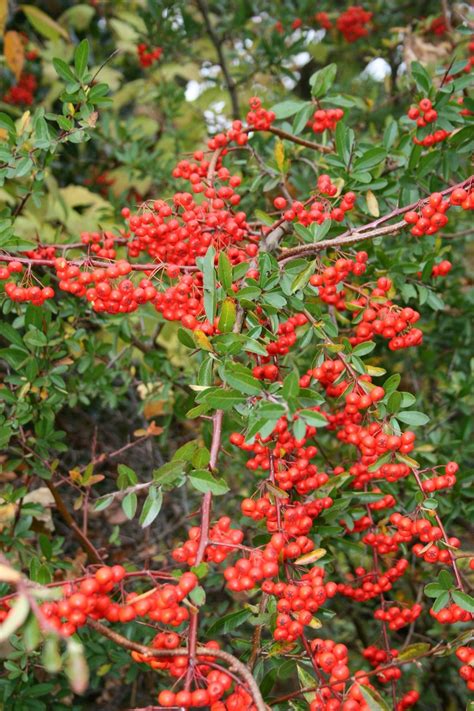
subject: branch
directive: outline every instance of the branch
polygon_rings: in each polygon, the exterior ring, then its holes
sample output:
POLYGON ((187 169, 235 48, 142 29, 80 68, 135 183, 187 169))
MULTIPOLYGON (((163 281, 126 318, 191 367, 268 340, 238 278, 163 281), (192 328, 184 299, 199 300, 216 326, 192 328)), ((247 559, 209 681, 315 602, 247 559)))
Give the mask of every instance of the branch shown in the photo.
POLYGON ((216 50, 218 57, 218 61, 223 73, 226 87, 230 96, 232 107, 232 114, 234 119, 240 119, 240 112, 236 86, 235 82, 228 69, 224 53, 222 47, 223 42, 217 35, 210 20, 208 4, 206 0, 197 0, 197 4, 202 15, 209 36, 216 50))
MULTIPOLYGON (((283 250, 277 259, 283 263, 295 257, 305 256, 317 253, 328 248, 334 248, 367 240, 373 239, 379 236, 396 233, 402 229, 407 227, 407 223, 403 220, 391 225, 383 227, 378 226, 411 210, 417 209, 427 203, 428 198, 394 210, 387 215, 377 219, 366 225, 361 227, 356 230, 348 230, 338 237, 311 244, 307 244, 283 250)), ((458 188, 469 188, 474 180, 474 176, 470 176, 469 178, 440 192, 443 195, 448 195, 458 188)))
MULTIPOLYGON (((150 657, 166 657, 173 656, 190 655, 190 649, 184 648, 178 648, 169 650, 165 649, 157 649, 133 642, 99 622, 89 617, 87 623, 91 628, 120 646, 131 651, 135 651, 143 655, 150 657)), ((257 711, 268 711, 264 702, 259 688, 253 676, 245 665, 235 657, 229 653, 219 649, 211 649, 207 647, 197 646, 195 651, 197 655, 208 656, 215 657, 224 661, 228 664, 230 670, 237 672, 245 683, 246 683, 253 698, 257 711)))
POLYGON ((73 534, 76 538, 85 552, 86 552, 91 562, 99 564, 103 564, 103 560, 97 550, 89 539, 84 534, 71 515, 67 508, 65 503, 56 487, 51 480, 45 480, 45 484, 50 491, 54 499, 59 513, 65 522, 71 529, 73 534))

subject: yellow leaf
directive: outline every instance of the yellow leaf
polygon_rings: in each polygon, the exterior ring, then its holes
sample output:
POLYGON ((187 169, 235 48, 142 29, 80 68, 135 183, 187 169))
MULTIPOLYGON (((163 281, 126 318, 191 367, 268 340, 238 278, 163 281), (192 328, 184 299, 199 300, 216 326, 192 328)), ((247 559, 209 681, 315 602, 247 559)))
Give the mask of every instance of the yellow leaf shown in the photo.
POLYGON ((310 552, 305 554, 297 559, 295 562, 295 565, 306 565, 315 562, 321 558, 327 553, 326 549, 322 548, 317 548, 310 552))
POLYGON ((19 34, 14 31, 7 31, 4 36, 4 54, 7 65, 13 73, 18 81, 22 72, 25 60, 24 51, 24 45, 19 34))
POLYGON ((20 573, 6 565, 0 563, 0 579, 2 582, 15 583, 19 581, 21 577, 20 573))
POLYGON ((8 12, 8 0, 0 0, 0 34, 3 35, 7 18, 8 12))
POLYGON ((67 41, 69 40, 69 36, 66 30, 54 20, 41 10, 33 5, 20 5, 20 8, 33 28, 40 34, 47 39, 55 40, 62 36, 67 41))
POLYGON ((21 136, 28 128, 30 124, 30 118, 31 116, 30 111, 25 111, 19 120, 18 124, 17 131, 18 136, 21 136))
POLYGON ((319 629, 322 627, 322 623, 320 619, 316 617, 313 617, 308 626, 314 629, 319 629))
POLYGON ((338 198, 341 193, 344 186, 345 182, 343 178, 337 178, 333 180, 333 184, 336 186, 337 190, 336 194, 333 196, 338 198))
POLYGON ((372 191, 368 189, 366 196, 366 201, 369 214, 375 217, 379 217, 380 213, 379 207, 377 199, 372 191))
POLYGON ((274 154, 275 160, 279 171, 282 172, 283 170, 285 158, 285 152, 283 143, 280 139, 275 143, 274 154))
POLYGON ((214 350, 211 343, 209 339, 203 331, 199 329, 194 331, 194 339, 198 347, 204 350, 212 352, 214 350))

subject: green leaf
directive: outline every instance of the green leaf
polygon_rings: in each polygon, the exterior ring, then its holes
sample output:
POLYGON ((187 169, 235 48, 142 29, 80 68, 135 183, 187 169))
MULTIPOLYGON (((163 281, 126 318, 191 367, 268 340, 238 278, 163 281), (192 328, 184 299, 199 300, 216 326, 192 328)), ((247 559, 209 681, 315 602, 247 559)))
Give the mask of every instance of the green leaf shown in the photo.
POLYGON ((308 283, 310 278, 314 273, 316 262, 316 260, 313 260, 295 277, 291 285, 291 293, 294 293, 299 290, 304 288, 308 283))
POLYGON ((386 159, 386 151, 382 148, 373 148, 366 151, 361 157, 357 158, 354 164, 354 171, 366 171, 376 166, 386 159))
POLYGON ((202 402, 215 409, 221 409, 226 410, 230 409, 235 405, 243 402, 246 400, 246 396, 241 394, 239 391, 233 389, 213 388, 209 388, 209 390, 205 392, 202 398, 202 402))
POLYGON ((82 80, 83 77, 87 68, 88 59, 89 53, 89 44, 87 39, 83 39, 76 48, 74 54, 74 61, 75 71, 78 79, 82 80))
POLYGON ((426 94, 430 93, 431 85, 431 80, 426 70, 419 62, 416 61, 411 63, 410 67, 412 75, 418 89, 419 90, 426 94))
POLYGON ((293 371, 288 374, 285 378, 283 382, 283 387, 281 391, 281 396, 287 400, 294 397, 298 396, 300 388, 299 387, 299 378, 297 373, 293 371))
POLYGON ((202 469, 196 469, 191 472, 188 477, 190 482, 194 488, 203 493, 211 492, 214 495, 221 495, 225 494, 230 490, 226 483, 222 478, 214 478, 212 474, 208 470, 202 469))
POLYGON ((310 78, 310 83, 312 96, 319 98, 326 94, 334 82, 337 72, 337 66, 334 62, 315 72, 310 78))
POLYGON ((227 364, 222 370, 223 379, 232 387, 239 391, 248 395, 257 395, 262 391, 263 387, 262 382, 253 376, 250 369, 240 364, 235 363, 233 364, 227 364))
POLYGON ((204 588, 201 586, 196 586, 188 595, 188 597, 195 606, 200 607, 205 604, 206 600, 206 594, 204 588))
POLYGON ((143 505, 139 520, 140 525, 144 528, 150 525, 157 517, 161 509, 163 500, 163 496, 161 488, 152 487, 143 505))
POLYGON ((425 653, 430 650, 430 645, 427 643, 417 643, 410 645, 398 653, 397 658, 398 661, 409 661, 417 658, 421 655, 425 653))
POLYGON ((227 254, 222 250, 219 255, 218 262, 218 275, 219 281, 227 294, 232 295, 232 266, 227 254))
POLYGON ((329 423, 325 416, 321 413, 314 410, 304 409, 300 410, 298 414, 308 425, 318 427, 327 427, 329 423))
POLYGON ((203 274, 204 305, 207 318, 213 324, 216 313, 217 300, 216 293, 216 276, 214 266, 215 250, 213 246, 210 246, 207 251, 205 257, 200 260, 202 266, 203 274))
POLYGON ((424 588, 424 594, 429 597, 435 598, 443 592, 443 588, 437 583, 428 583, 424 588))
MULTIPOLYGON (((159 468, 153 471, 153 479, 156 483, 165 484, 172 484, 183 474, 186 468, 186 457, 181 455, 183 459, 174 459, 171 461, 166 463, 159 468)), ((179 455, 177 451, 176 456, 179 455)))
POLYGON ((467 611, 474 614, 474 598, 468 594, 458 590, 451 592, 453 600, 458 606, 467 611))
POLYGON ((124 512, 128 519, 133 519, 135 515, 137 508, 138 501, 137 496, 135 492, 129 492, 123 499, 121 505, 124 512))
POLYGON ((375 342, 371 341, 366 341, 355 346, 352 352, 352 354, 360 357, 368 354, 372 352, 376 346, 375 342))
POLYGON ((53 65, 55 69, 57 74, 64 80, 69 83, 76 83, 76 77, 74 73, 67 63, 63 60, 59 58, 53 58, 53 65))
POLYGON ((368 687, 361 684, 359 685, 359 689, 367 705, 371 711, 390 711, 388 706, 385 701, 379 693, 374 689, 368 687))
POLYGON ((59 649, 59 639, 55 636, 48 636, 45 641, 42 652, 41 661, 46 671, 51 674, 54 674, 60 671, 62 666, 62 661, 59 649))
POLYGON ((296 114, 293 123, 292 130, 293 135, 299 135, 305 128, 307 123, 315 110, 313 104, 307 102, 296 114))
POLYGON ((446 590, 438 596, 432 606, 432 608, 434 612, 438 612, 449 604, 449 594, 446 590))
POLYGON ((69 36, 66 30, 45 13, 36 6, 23 4, 18 7, 22 10, 32 27, 40 34, 47 39, 56 40, 62 37, 67 41, 69 40, 69 36))
POLYGON ((117 481, 119 488, 123 489, 130 485, 134 485, 138 483, 138 478, 136 473, 131 468, 124 464, 119 464, 117 468, 118 474, 119 475, 117 481))
POLYGON ((397 419, 406 424, 415 426, 419 426, 427 424, 431 419, 425 414, 421 412, 415 411, 402 411, 397 414, 397 419))
POLYGON ((71 636, 67 641, 67 645, 65 671, 71 685, 72 690, 77 694, 81 694, 85 692, 88 686, 89 680, 89 672, 84 653, 83 645, 78 642, 71 636))
POLYGON ((275 113, 276 119, 282 119, 287 118, 292 116, 306 106, 305 102, 289 100, 277 104, 273 106, 271 110, 275 113))
POLYGON ((4 642, 8 640, 25 621, 29 613, 30 607, 28 599, 24 594, 19 594, 14 600, 10 611, 4 622, 0 624, 0 642, 4 642))
POLYGON ((218 328, 222 333, 226 333, 231 332, 233 328, 236 321, 236 307, 234 299, 228 297, 222 303, 220 315, 218 324, 218 328))
POLYGON ((251 611, 245 608, 223 616, 218 619, 208 628, 207 632, 211 637, 216 634, 227 634, 233 631, 239 627, 251 617, 251 611))

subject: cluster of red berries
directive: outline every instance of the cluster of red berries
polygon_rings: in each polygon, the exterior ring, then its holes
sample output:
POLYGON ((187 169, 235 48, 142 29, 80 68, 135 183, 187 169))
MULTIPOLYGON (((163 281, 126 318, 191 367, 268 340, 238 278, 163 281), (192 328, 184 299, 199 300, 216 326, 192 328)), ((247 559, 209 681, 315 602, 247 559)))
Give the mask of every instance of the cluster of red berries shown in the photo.
POLYGON ((327 599, 333 597, 337 591, 337 585, 333 582, 324 583, 325 570, 314 566, 309 572, 304 574, 299 580, 286 583, 281 581, 275 582, 265 581, 262 586, 263 591, 278 598, 277 609, 276 627, 273 634, 275 641, 292 643, 303 634, 304 627, 310 624, 314 615, 327 599))
POLYGON ((107 259, 115 259, 116 255, 115 245, 118 238, 112 233, 107 231, 102 233, 96 232, 82 232, 80 236, 82 244, 89 246, 90 251, 100 257, 107 259))
POLYGON ((281 548, 273 546, 271 542, 262 550, 254 549, 248 558, 239 558, 233 566, 227 567, 224 571, 224 577, 227 582, 227 588, 235 592, 239 592, 253 589, 257 583, 266 578, 271 578, 277 576, 279 569, 279 554, 284 546, 284 542, 281 548))
MULTIPOLYGON (((197 655, 194 670, 196 675, 207 688, 185 689, 179 691, 163 690, 158 695, 158 702, 163 708, 179 707, 183 708, 196 707, 201 708, 210 706, 211 711, 225 711, 229 709, 236 711, 255 708, 251 702, 251 697, 240 687, 236 686, 233 692, 226 698, 225 703, 219 702, 223 695, 231 689, 233 682, 232 677, 221 670, 215 669, 210 666, 217 660, 212 654, 213 650, 219 649, 219 645, 216 641, 210 640, 203 645, 209 649, 210 655, 197 655)), ((133 651, 131 655, 134 661, 146 664, 155 670, 165 671, 171 676, 180 679, 185 673, 189 665, 189 658, 187 654, 155 657, 133 651)), ((169 650, 177 649, 181 643, 180 637, 175 633, 157 633, 151 644, 152 649, 169 650)))
POLYGON ((438 113, 433 107, 432 102, 426 98, 422 98, 417 107, 412 107, 409 109, 407 114, 409 119, 416 121, 418 127, 425 127, 428 123, 432 123, 436 121, 438 117, 438 113))
POLYGON ((324 510, 332 507, 333 501, 329 496, 301 503, 291 504, 280 504, 280 508, 270 502, 270 497, 266 496, 256 500, 249 498, 244 499, 241 504, 241 512, 255 521, 266 519, 267 530, 272 533, 278 532, 280 528, 287 535, 293 537, 308 534, 312 527, 314 519, 324 510), (282 519, 280 522, 278 514, 279 509, 282 519))
POLYGON ((420 319, 420 313, 409 307, 401 309, 395 305, 387 298, 386 294, 392 287, 392 281, 386 277, 380 277, 377 282, 377 286, 372 291, 369 297, 360 297, 352 302, 354 309, 354 320, 358 321, 355 332, 355 336, 349 338, 350 343, 354 346, 365 341, 370 340, 377 334, 389 341, 388 345, 390 350, 397 350, 419 345, 422 341, 423 335, 420 329, 411 327, 420 319))
MULTIPOLYGON (((387 543, 409 543, 415 536, 419 538, 420 542, 414 545, 412 549, 414 554, 418 557, 422 557, 427 563, 450 563, 452 560, 448 549, 439 549, 434 543, 443 539, 443 532, 439 526, 433 526, 428 520, 423 518, 414 520, 397 512, 390 515, 390 523, 398 529, 397 533, 392 537, 387 537, 387 543)), ((459 538, 451 537, 447 541, 449 546, 457 548, 460 546, 459 538)))
MULTIPOLYGON (((5 293, 13 302, 30 302, 35 306, 39 306, 43 305, 45 301, 54 297, 54 290, 49 286, 45 287, 33 286, 22 286, 12 281, 7 281, 4 286, 5 293)), ((23 273, 23 266, 21 262, 14 260, 7 263, 6 267, 0 267, 0 281, 9 279, 11 275, 23 273)))
MULTIPOLYGON (((209 542, 205 549, 204 560, 210 562, 220 563, 240 545, 244 536, 242 530, 230 528, 231 520, 228 516, 222 516, 210 530, 208 538, 209 542)), ((201 533, 200 527, 192 527, 188 532, 188 540, 181 546, 175 549, 172 553, 172 557, 178 562, 193 566, 196 562, 196 555, 198 550, 201 533)))
POLYGON ((338 284, 345 281, 350 273, 359 276, 365 272, 368 255, 365 251, 357 252, 354 260, 341 258, 336 260, 333 265, 327 267, 312 276, 309 281, 310 285, 318 289, 318 294, 321 300, 329 304, 333 305, 339 310, 344 310, 346 307, 345 297, 347 292, 343 289, 338 289, 338 284))
POLYGON ((363 650, 363 657, 368 661, 371 666, 375 668, 385 664, 398 656, 399 653, 397 649, 391 649, 388 653, 386 650, 379 648, 374 645, 371 645, 363 650))
MULTIPOLYGON (((353 209, 356 201, 356 196, 353 192, 349 192, 342 196, 342 199, 336 207, 332 207, 328 200, 311 200, 307 207, 299 201, 293 201, 288 209, 283 214, 284 219, 288 221, 296 221, 304 226, 308 226, 314 223, 321 224, 327 220, 343 221, 346 212, 353 209)), ((329 176, 325 174, 318 177, 318 189, 322 195, 326 195, 330 197, 335 197, 337 193, 337 187, 332 182, 329 176)), ((287 208, 287 202, 284 197, 277 197, 274 201, 274 206, 280 210, 287 208)))
POLYGON ((452 267, 452 263, 447 260, 443 260, 437 264, 433 266, 431 276, 434 277, 440 277, 445 276, 451 271, 452 267))
POLYGON ((430 615, 436 619, 441 624, 452 624, 460 622, 468 622, 474 619, 473 614, 463 609, 456 604, 452 603, 446 607, 436 611, 431 608, 430 611, 430 615))
POLYGON ((466 683, 469 690, 474 692, 474 649, 463 645, 456 650, 456 655, 462 663, 462 665, 459 670, 459 674, 466 683))
POLYGON ((442 193, 432 193, 428 201, 421 210, 421 214, 415 211, 408 211, 404 216, 404 221, 413 226, 410 233, 416 236, 421 236, 425 234, 434 234, 447 224, 448 219, 445 213, 452 206, 460 206, 466 210, 474 209, 474 191, 468 191, 462 188, 458 188, 451 193, 449 200, 443 200, 442 193))
POLYGON ((140 595, 134 592, 127 594, 124 605, 113 601, 108 594, 126 577, 126 570, 121 566, 100 567, 94 575, 86 578, 78 584, 66 584, 62 587, 63 597, 59 602, 44 602, 40 610, 50 626, 57 630, 64 636, 69 636, 75 633, 76 629, 86 624, 88 616, 94 619, 104 618, 111 622, 128 622, 138 617, 148 616, 152 621, 177 626, 189 618, 188 608, 179 604, 197 584, 197 577, 192 573, 184 573, 176 585, 166 584, 155 587, 140 595))
POLYGON ((361 6, 350 6, 336 19, 336 27, 343 35, 347 42, 352 43, 360 38, 368 35, 369 30, 367 26, 372 19, 373 13, 367 11, 361 6))
POLYGON ((59 288, 80 297, 84 296, 96 312, 105 312, 113 314, 134 312, 140 304, 155 301, 158 293, 152 282, 148 279, 141 279, 137 286, 129 279, 120 279, 132 272, 132 265, 124 260, 119 260, 106 268, 97 268, 90 271, 81 271, 79 266, 68 262, 63 258, 56 258, 55 263, 56 273, 59 279, 59 288))
MULTIPOLYGON (((438 116, 436 109, 434 109, 431 101, 427 98, 423 98, 417 106, 410 108, 407 114, 409 119, 416 121, 417 128, 423 128, 437 120, 438 116)), ((439 129, 430 134, 426 135, 420 139, 416 136, 413 137, 413 143, 426 147, 430 147, 444 141, 450 136, 450 132, 444 129, 439 129)))
POLYGON ((314 19, 319 25, 322 28, 327 30, 332 28, 332 24, 328 14, 325 12, 319 12, 315 14, 314 19))
POLYGON ((447 28, 444 16, 439 16, 434 18, 433 19, 429 27, 429 31, 438 36, 442 36, 447 33, 447 28))
MULTIPOLYGON (((372 599, 392 589, 394 582, 404 575, 409 565, 408 561, 404 558, 402 558, 384 572, 377 572, 373 571, 369 573, 362 567, 356 568, 355 573, 358 579, 362 580, 361 585, 353 587, 350 583, 339 583, 337 587, 337 592, 358 602, 364 602, 372 599)), ((354 582, 353 576, 347 576, 354 582)))
POLYGON ((449 462, 445 468, 445 474, 432 477, 423 481, 422 486, 424 492, 429 494, 442 489, 453 487, 456 483, 456 473, 458 469, 458 465, 454 462, 449 462))
POLYGON ((338 122, 344 117, 344 111, 339 108, 325 110, 321 109, 316 110, 312 118, 308 121, 307 125, 312 128, 314 133, 322 133, 326 130, 334 131, 338 122))
POLYGON ((282 356, 287 354, 292 346, 296 343, 297 336, 296 329, 305 325, 308 321, 307 317, 303 314, 299 313, 291 317, 286 321, 280 323, 277 330, 277 340, 269 343, 266 347, 269 356, 282 356))
POLYGON ((404 711, 409 708, 415 705, 419 701, 420 697, 420 693, 415 690, 411 690, 406 693, 398 703, 396 707, 396 711, 404 711))
POLYGON ((152 49, 145 43, 140 43, 137 47, 137 52, 140 63, 142 67, 146 68, 151 66, 162 57, 163 50, 160 46, 152 49))
POLYGON ((34 75, 30 73, 22 73, 16 85, 11 87, 5 94, 2 99, 3 102, 14 105, 32 105, 37 87, 37 81, 34 75))
POLYGON ((250 110, 247 114, 246 119, 249 126, 254 128, 257 130, 268 130, 276 117, 274 112, 267 110, 262 107, 261 99, 258 97, 252 97, 249 101, 250 110))
POLYGON ((387 609, 379 608, 374 612, 374 619, 381 620, 388 622, 389 630, 398 630, 405 626, 410 624, 419 617, 422 611, 422 606, 419 604, 414 604, 412 608, 406 608, 402 609, 396 606, 388 607, 387 609))

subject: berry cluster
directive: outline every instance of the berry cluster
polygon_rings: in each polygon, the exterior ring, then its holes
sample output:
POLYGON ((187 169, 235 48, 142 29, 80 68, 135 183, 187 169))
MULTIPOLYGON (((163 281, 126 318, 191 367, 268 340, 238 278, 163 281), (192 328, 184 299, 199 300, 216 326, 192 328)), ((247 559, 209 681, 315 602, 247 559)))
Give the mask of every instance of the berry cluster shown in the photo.
MULTIPOLYGON (((30 302, 35 306, 39 306, 43 305, 45 301, 54 297, 55 291, 49 286, 45 287, 35 286, 23 286, 13 281, 7 281, 4 286, 5 293, 13 302, 30 302)), ((14 260, 8 262, 6 267, 0 267, 0 281, 6 280, 15 274, 21 274, 23 271, 23 266, 21 262, 14 260)))
POLYGON ((368 35, 369 30, 367 25, 372 19, 373 13, 367 11, 361 6, 350 6, 336 19, 336 27, 342 34, 347 42, 352 43, 360 38, 368 35))
POLYGON ((459 467, 456 462, 449 462, 445 468, 445 474, 436 476, 426 479, 422 483, 422 488, 425 493, 432 493, 439 490, 453 487, 456 483, 456 473, 459 467))
POLYGON ((299 580, 286 583, 281 581, 275 583, 271 581, 265 581, 262 587, 263 591, 278 598, 277 607, 278 614, 276 620, 276 627, 273 634, 275 640, 281 642, 293 642, 303 634, 304 626, 309 625, 313 618, 314 613, 325 603, 327 598, 333 597, 337 591, 337 585, 333 582, 324 583, 325 570, 318 567, 313 567, 310 572, 303 575, 299 580))
POLYGON ((88 246, 91 252, 100 257, 107 259, 115 259, 117 253, 115 247, 118 238, 112 233, 107 231, 102 233, 96 232, 82 232, 80 236, 82 244, 88 246))
POLYGON ((137 52, 140 63, 142 67, 146 68, 151 66, 162 57, 163 50, 160 46, 152 49, 145 43, 140 43, 137 47, 137 52))
POLYGON ((462 663, 462 665, 459 670, 459 674, 466 682, 467 686, 470 691, 474 691, 474 649, 463 645, 456 650, 456 655, 462 663))
POLYGON ((274 112, 266 110, 262 106, 260 98, 256 97, 253 97, 249 100, 250 110, 247 114, 246 120, 249 125, 257 130, 268 130, 276 117, 274 112))
POLYGON ((417 123, 417 128, 425 127, 428 123, 432 123, 436 121, 438 117, 438 113, 433 107, 432 102, 426 98, 422 98, 417 107, 411 107, 407 114, 409 118, 417 123))
POLYGON ((430 609, 430 615, 436 619, 441 624, 453 624, 459 622, 468 622, 474 619, 474 615, 453 603, 437 611, 430 609))
POLYGON ((388 340, 389 350, 396 350, 416 346, 422 342, 423 335, 420 329, 412 327, 417 322, 420 316, 418 312, 409 307, 401 309, 395 305, 387 297, 387 293, 392 287, 392 281, 386 277, 380 277, 377 282, 377 286, 372 291, 369 297, 360 297, 356 300, 352 301, 352 305, 355 310, 354 319, 357 323, 354 337, 348 338, 353 346, 372 339, 375 335, 379 335, 388 340))
POLYGON ((24 72, 21 75, 16 85, 11 87, 2 97, 2 101, 8 104, 17 105, 24 105, 28 106, 32 105, 37 87, 37 80, 33 74, 24 72))
POLYGON ((358 252, 354 260, 346 259, 337 259, 332 266, 328 266, 311 276, 309 281, 310 285, 318 289, 319 298, 326 303, 333 305, 339 310, 344 310, 346 307, 345 297, 347 292, 343 289, 338 289, 338 284, 345 281, 350 273, 360 277, 366 270, 366 264, 368 257, 367 252, 358 252))
POLYGON ((126 571, 121 565, 99 568, 93 576, 88 576, 78 584, 65 584, 62 589, 63 597, 59 602, 46 602, 41 605, 41 612, 49 626, 57 630, 62 636, 70 636, 87 623, 87 616, 97 620, 103 618, 111 622, 129 622, 137 617, 148 617, 151 621, 178 626, 189 617, 188 608, 179 604, 197 584, 197 577, 192 573, 184 573, 179 580, 177 585, 167 584, 155 587, 140 595, 133 592, 126 595, 125 603, 114 602, 108 594, 126 577, 126 571))
MULTIPOLYGON (((230 528, 231 520, 228 516, 223 516, 217 522, 209 531, 209 543, 205 549, 204 561, 220 563, 240 545, 244 537, 242 530, 230 528)), ((199 527, 192 527, 188 532, 188 540, 181 546, 175 549, 172 553, 173 558, 178 562, 193 566, 196 562, 196 556, 199 546, 201 531, 199 527)))
POLYGON ((318 23, 320 27, 327 30, 332 28, 332 24, 328 14, 325 12, 317 12, 314 17, 314 20, 318 23))
POLYGON ((437 264, 433 266, 432 271, 432 277, 440 277, 445 276, 451 271, 452 267, 452 263, 447 260, 443 260, 437 264))
POLYGON ((353 586, 349 583, 339 583, 337 587, 337 592, 358 602, 368 601, 381 594, 391 590, 394 582, 404 575, 408 568, 409 564, 405 558, 401 558, 392 566, 385 571, 377 573, 373 571, 369 573, 362 567, 358 567, 355 571, 357 579, 350 575, 348 577, 353 582, 361 580, 360 586, 353 586))
POLYGON ((402 609, 396 606, 386 608, 378 608, 374 613, 374 619, 386 621, 390 630, 398 630, 405 626, 410 624, 419 617, 422 611, 422 606, 419 604, 414 604, 412 608, 406 608, 402 609))
POLYGON ((325 110, 321 109, 316 110, 311 120, 309 120, 307 125, 312 128, 314 133, 322 133, 326 130, 334 131, 337 124, 344 116, 344 111, 339 108, 325 110))

